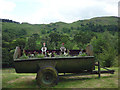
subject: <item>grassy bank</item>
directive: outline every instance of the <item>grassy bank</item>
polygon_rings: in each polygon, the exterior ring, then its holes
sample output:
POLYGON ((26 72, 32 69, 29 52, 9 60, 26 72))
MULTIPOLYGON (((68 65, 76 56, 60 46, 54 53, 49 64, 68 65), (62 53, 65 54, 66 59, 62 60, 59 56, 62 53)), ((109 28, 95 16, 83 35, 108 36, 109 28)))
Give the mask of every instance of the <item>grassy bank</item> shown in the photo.
MULTIPOLYGON (((51 88, 118 88, 118 69, 119 68, 115 67, 110 68, 116 71, 115 72, 114 74, 102 74, 100 79, 99 80, 98 75, 92 75, 76 76, 63 76, 59 78, 59 82, 58 85, 57 85, 51 88)), ((20 74, 17 74, 14 69, 3 69, 2 72, 2 87, 5 88, 39 88, 39 86, 37 84, 35 79, 36 75, 37 74, 31 74, 33 73, 29 74, 24 73, 20 74)))

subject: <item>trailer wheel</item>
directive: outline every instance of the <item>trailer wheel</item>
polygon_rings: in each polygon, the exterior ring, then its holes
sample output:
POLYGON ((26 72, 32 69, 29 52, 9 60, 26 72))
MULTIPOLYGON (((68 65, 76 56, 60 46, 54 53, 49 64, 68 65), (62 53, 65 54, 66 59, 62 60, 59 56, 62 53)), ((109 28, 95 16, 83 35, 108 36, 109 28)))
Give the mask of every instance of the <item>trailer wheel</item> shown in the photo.
POLYGON ((58 82, 58 73, 55 68, 51 67, 44 67, 40 69, 37 74, 37 77, 36 77, 38 85, 48 87, 56 85, 58 82))

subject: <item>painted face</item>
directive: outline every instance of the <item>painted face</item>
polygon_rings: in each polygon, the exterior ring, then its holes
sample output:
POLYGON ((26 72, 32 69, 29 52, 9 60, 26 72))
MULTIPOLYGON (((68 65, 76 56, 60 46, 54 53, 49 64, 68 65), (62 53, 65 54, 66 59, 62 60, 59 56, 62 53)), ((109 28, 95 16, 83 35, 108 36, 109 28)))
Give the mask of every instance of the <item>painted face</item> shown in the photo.
POLYGON ((43 43, 43 46, 45 46, 45 43, 43 43))

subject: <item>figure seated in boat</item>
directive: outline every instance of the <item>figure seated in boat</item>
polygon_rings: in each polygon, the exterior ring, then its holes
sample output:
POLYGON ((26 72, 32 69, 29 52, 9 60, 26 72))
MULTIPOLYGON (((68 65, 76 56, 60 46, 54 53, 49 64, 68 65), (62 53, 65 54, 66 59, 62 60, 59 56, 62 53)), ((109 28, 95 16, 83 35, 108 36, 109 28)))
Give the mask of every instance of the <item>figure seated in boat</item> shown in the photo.
POLYGON ((65 54, 64 55, 66 54, 65 50, 66 52, 66 47, 65 49, 64 44, 63 42, 61 48, 60 46, 61 54, 65 54))
POLYGON ((42 52, 43 55, 44 53, 46 57, 46 55, 47 47, 45 47, 45 43, 43 43, 43 47, 41 48, 42 52))

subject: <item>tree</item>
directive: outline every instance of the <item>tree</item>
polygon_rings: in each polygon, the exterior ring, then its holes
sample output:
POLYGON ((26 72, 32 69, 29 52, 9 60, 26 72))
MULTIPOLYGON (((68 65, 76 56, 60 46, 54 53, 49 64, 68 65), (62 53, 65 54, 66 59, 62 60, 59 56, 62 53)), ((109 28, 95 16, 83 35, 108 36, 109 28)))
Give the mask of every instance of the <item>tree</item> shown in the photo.
MULTIPOLYGON (((45 30, 41 30, 41 34, 46 34, 46 31, 45 30)), ((48 32, 49 32, 49 31, 48 30, 48 32)))
POLYGON ((58 43, 61 39, 61 35, 57 33, 53 32, 51 34, 50 32, 49 38, 50 36, 50 41, 51 43, 55 43, 55 47, 59 46, 58 45, 58 43))
POLYGON ((81 31, 74 36, 74 39, 78 45, 79 44, 81 43, 83 45, 89 43, 87 42, 91 42, 90 41, 93 36, 92 32, 85 32, 81 31))
POLYGON ((70 33, 70 29, 68 28, 64 28, 62 29, 63 33, 70 33))
POLYGON ((92 38, 90 44, 94 47, 93 50, 96 55, 99 55, 97 54, 102 53, 103 50, 101 49, 106 47, 106 43, 104 39, 103 40, 101 36, 97 37, 99 38, 94 37, 92 38))
POLYGON ((70 40, 68 35, 64 34, 62 35, 61 36, 61 43, 64 43, 70 40))
POLYGON ((36 40, 34 36, 30 36, 32 37, 29 37, 27 42, 26 45, 25 49, 31 50, 35 50, 36 48, 36 40))
POLYGON ((10 49, 15 49, 16 46, 18 46, 22 48, 25 48, 26 40, 26 38, 17 38, 17 39, 12 41, 11 43, 10 41, 10 49))
POLYGON ((100 56, 98 56, 98 57, 101 62, 102 66, 109 67, 114 65, 114 61, 116 57, 116 51, 113 46, 112 48, 110 44, 107 44, 107 48, 102 50, 104 51, 98 55, 100 56))
POLYGON ((13 66, 13 57, 12 59, 13 55, 14 54, 11 54, 9 50, 6 48, 2 48, 2 63, 3 67, 8 67, 13 66))
POLYGON ((117 49, 116 51, 114 43, 116 42, 114 36, 107 31, 105 31, 105 32, 99 35, 98 35, 97 39, 95 36, 91 41, 92 42, 90 42, 93 47, 94 55, 96 58, 96 60, 99 60, 101 62, 102 66, 108 66, 108 67, 112 66, 115 61, 115 59, 117 55, 117 49))

